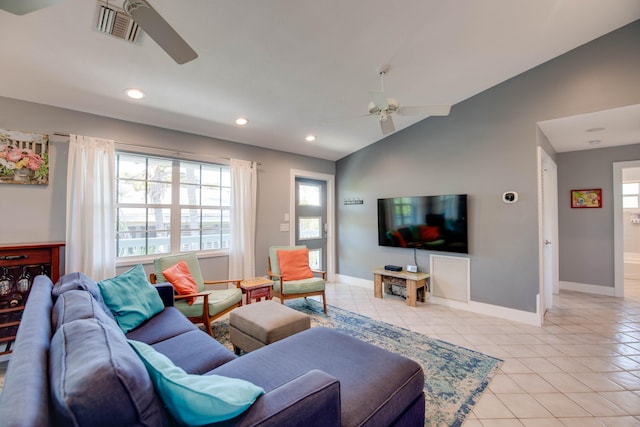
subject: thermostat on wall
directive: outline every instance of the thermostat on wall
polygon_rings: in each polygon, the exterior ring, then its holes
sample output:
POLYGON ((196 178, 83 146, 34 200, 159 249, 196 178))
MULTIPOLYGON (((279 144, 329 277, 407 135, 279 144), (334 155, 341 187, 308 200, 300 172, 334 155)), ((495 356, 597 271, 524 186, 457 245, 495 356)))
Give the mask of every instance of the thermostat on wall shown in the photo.
POLYGON ((508 203, 514 203, 518 201, 518 193, 514 191, 507 191, 502 195, 503 202, 508 203))

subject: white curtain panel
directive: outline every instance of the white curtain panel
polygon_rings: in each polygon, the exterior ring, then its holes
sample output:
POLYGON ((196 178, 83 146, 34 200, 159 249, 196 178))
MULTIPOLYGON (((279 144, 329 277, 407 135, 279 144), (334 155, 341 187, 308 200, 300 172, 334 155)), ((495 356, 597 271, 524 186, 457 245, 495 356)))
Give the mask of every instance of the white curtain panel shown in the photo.
POLYGON ((70 135, 67 175, 66 226, 65 269, 67 273, 79 271, 97 281, 115 276, 115 152, 114 141, 75 135, 70 135))
POLYGON ((231 239, 229 253, 229 279, 243 279, 255 277, 255 241, 257 184, 257 163, 249 161, 230 159, 231 173, 231 204, 230 217, 231 239))

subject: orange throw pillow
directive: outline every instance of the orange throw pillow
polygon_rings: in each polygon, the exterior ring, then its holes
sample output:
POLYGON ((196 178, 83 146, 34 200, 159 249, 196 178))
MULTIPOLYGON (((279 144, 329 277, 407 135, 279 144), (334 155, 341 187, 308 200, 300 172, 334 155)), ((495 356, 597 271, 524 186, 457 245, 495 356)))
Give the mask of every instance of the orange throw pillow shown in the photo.
POLYGON ((307 247, 303 249, 289 250, 277 250, 280 271, 284 281, 298 280, 315 277, 309 265, 309 251, 307 247))
MULTIPOLYGON (((198 293, 198 287, 190 271, 186 261, 182 260, 176 264, 166 269, 162 272, 166 279, 171 283, 178 294, 181 295, 193 294, 198 293)), ((191 306, 196 298, 188 298, 187 303, 191 306)))

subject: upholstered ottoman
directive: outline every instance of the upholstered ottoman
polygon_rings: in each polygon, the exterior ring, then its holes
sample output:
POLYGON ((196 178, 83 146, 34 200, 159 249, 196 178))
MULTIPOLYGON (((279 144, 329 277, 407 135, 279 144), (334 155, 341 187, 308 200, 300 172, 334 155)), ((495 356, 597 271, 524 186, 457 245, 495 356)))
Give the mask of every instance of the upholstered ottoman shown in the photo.
POLYGON ((241 350, 249 352, 297 333, 310 328, 310 317, 286 306, 272 301, 262 301, 257 303, 242 306, 231 311, 229 320, 230 340, 237 355, 241 350))

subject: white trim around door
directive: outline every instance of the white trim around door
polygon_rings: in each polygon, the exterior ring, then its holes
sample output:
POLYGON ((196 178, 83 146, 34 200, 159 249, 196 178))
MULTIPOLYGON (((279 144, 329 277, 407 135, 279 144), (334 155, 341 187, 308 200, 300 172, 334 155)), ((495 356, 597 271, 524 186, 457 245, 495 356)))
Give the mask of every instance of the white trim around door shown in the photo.
MULTIPOLYGON (((330 282, 334 281, 336 260, 335 259, 335 206, 334 202, 335 194, 335 176, 327 174, 291 169, 290 174, 290 199, 289 216, 293 222, 295 215, 295 202, 296 178, 307 178, 326 182, 327 187, 326 196, 327 220, 327 280, 330 282)), ((289 242, 290 246, 295 244, 295 231, 290 228, 289 242)))

